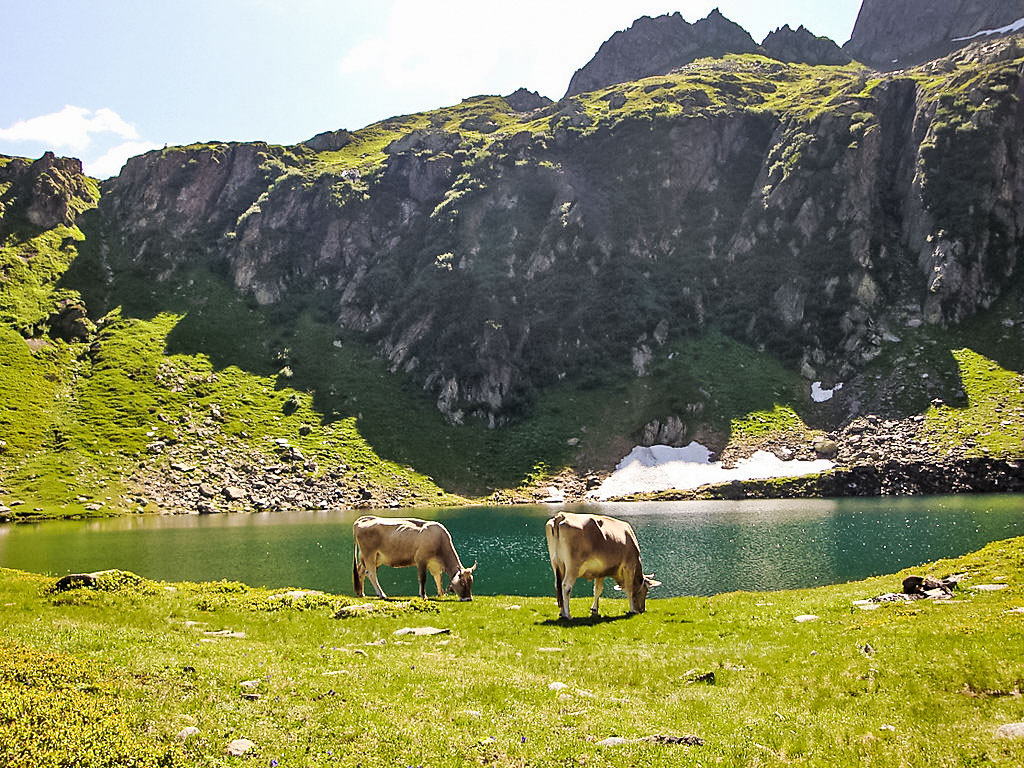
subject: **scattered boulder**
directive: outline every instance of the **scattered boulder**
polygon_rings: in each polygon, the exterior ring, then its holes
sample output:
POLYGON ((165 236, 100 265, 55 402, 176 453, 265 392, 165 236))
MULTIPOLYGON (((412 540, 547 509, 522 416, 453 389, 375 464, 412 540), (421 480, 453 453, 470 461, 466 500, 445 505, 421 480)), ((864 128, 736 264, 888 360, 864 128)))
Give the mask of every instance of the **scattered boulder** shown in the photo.
POLYGON ((826 459, 831 459, 835 458, 839 450, 839 446, 836 441, 823 436, 818 436, 812 443, 812 447, 818 457, 826 459))
POLYGON ((994 733, 997 738, 1001 738, 1015 740, 1024 740, 1024 722, 1017 722, 1013 723, 1009 723, 999 726, 994 733))
POLYGON ((245 490, 237 486, 226 486, 222 491, 223 496, 229 501, 238 501, 245 498, 246 494, 245 490))
POLYGON ((81 341, 87 341, 95 331, 95 326, 88 317, 85 305, 80 301, 72 299, 65 299, 60 301, 56 309, 48 316, 47 323, 51 338, 64 340, 68 342, 81 341))
POLYGON ((242 738, 243 739, 235 739, 228 743, 225 749, 225 753, 231 756, 243 756, 256 745, 251 740, 242 738))

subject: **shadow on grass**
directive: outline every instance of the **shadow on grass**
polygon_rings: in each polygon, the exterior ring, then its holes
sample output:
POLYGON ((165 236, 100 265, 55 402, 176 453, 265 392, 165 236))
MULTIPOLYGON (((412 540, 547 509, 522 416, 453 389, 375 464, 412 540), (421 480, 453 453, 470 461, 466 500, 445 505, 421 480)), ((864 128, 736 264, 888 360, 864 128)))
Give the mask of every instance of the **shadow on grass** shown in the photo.
POLYGON ((566 619, 559 616, 558 618, 541 620, 535 623, 539 626, 553 626, 576 627, 592 626, 629 619, 640 614, 627 613, 618 615, 610 616, 593 615, 584 617, 566 619))

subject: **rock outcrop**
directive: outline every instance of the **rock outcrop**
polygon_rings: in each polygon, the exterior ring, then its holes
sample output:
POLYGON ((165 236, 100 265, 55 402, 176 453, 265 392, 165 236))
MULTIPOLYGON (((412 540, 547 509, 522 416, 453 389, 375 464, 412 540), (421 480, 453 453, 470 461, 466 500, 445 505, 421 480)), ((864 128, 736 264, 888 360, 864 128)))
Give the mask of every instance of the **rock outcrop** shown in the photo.
POLYGON ((652 18, 647 16, 637 19, 628 30, 617 32, 601 46, 593 59, 573 75, 565 96, 591 91, 611 85, 666 73, 702 57, 719 57, 729 53, 753 53, 760 49, 747 32, 715 9, 705 18, 693 24, 688 23, 679 13, 652 18))
POLYGON ((840 66, 850 63, 851 57, 830 38, 816 36, 802 25, 794 30, 787 24, 769 33, 760 45, 767 56, 780 61, 794 63, 804 63, 812 65, 831 65, 840 66))
POLYGON ((1000 31, 1024 19, 1024 0, 864 0, 850 40, 842 48, 855 59, 883 71, 901 69, 943 56, 958 48, 982 38, 1004 34, 1000 31))
POLYGON ((51 152, 46 152, 41 158, 31 162, 22 158, 4 158, 7 162, 0 162, 0 237, 21 221, 40 231, 60 226, 73 227, 79 213, 96 205, 97 190, 88 184, 83 173, 81 161, 75 158, 57 157, 51 152))

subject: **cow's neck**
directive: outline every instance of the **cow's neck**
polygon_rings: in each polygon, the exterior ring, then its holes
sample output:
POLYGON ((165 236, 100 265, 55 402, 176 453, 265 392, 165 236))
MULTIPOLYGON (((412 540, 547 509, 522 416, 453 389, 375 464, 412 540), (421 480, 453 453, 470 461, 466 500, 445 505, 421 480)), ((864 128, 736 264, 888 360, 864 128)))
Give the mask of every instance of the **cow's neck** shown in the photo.
POLYGON ((451 543, 446 545, 442 545, 438 554, 443 566, 444 571, 449 577, 453 577, 460 572, 463 568, 461 561, 451 543))

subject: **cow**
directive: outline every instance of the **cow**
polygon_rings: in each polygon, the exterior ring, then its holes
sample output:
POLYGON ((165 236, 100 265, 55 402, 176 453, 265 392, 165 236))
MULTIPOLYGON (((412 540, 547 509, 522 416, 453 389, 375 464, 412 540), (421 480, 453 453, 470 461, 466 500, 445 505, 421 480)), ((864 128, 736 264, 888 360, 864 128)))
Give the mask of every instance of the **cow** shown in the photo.
POLYGON ((364 579, 368 575, 379 598, 387 598, 378 581, 377 568, 382 565, 394 567, 417 566, 420 597, 426 599, 426 575, 428 571, 433 575, 439 596, 443 595, 442 572, 450 577, 449 589, 463 601, 472 600, 473 575, 477 567, 476 563, 470 568, 464 568, 455 550, 449 531, 441 523, 412 518, 384 518, 372 516, 362 516, 353 523, 354 552, 353 580, 356 597, 364 596, 364 579))
POLYGON ((555 579, 555 589, 561 618, 570 619, 569 599, 576 579, 580 577, 594 581, 594 599, 591 609, 591 615, 597 616, 605 577, 611 577, 629 598, 629 614, 645 612, 645 603, 648 590, 662 583, 653 579, 655 574, 645 575, 642 571, 639 547, 634 531, 628 523, 608 516, 560 512, 547 522, 545 528, 548 551, 555 579))

